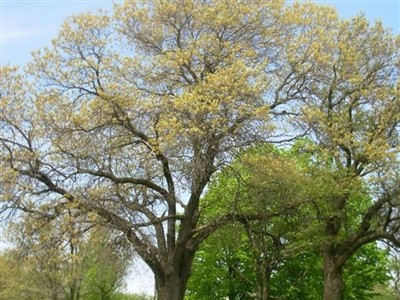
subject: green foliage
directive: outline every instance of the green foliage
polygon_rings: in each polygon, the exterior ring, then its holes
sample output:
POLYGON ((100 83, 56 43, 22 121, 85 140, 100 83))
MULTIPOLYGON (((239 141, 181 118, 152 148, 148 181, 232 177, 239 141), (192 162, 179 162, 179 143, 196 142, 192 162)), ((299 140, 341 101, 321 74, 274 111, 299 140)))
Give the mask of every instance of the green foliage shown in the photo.
POLYGON ((193 272, 189 282, 186 298, 192 300, 221 299, 225 297, 229 297, 229 299, 252 299, 251 294, 253 291, 253 285, 256 281, 255 274, 252 267, 252 258, 249 254, 247 245, 240 240, 244 238, 243 233, 243 229, 239 226, 231 225, 223 228, 216 234, 212 236, 202 245, 200 250, 197 252, 193 268, 193 272))
MULTIPOLYGON (((238 223, 226 226, 208 239, 201 247, 195 258, 193 275, 189 282, 187 295, 188 299, 212 299, 216 294, 218 299, 255 299, 261 274, 268 268, 272 269, 270 277, 269 287, 270 295, 290 300, 303 299, 318 300, 322 298, 323 288, 323 266, 320 249, 323 242, 322 219, 333 211, 326 199, 347 193, 350 199, 346 219, 346 226, 340 234, 344 237, 351 233, 359 221, 359 216, 371 202, 359 181, 337 183, 339 174, 330 169, 330 161, 304 150, 312 146, 308 141, 302 140, 291 149, 284 151, 264 146, 254 147, 241 154, 234 163, 217 176, 203 200, 210 206, 204 218, 213 218, 215 214, 231 210, 272 215, 263 221, 250 221, 242 225, 238 223), (283 242, 275 244, 273 237, 283 242)), ((347 262, 344 269, 345 299, 372 299, 374 287, 388 283, 388 254, 372 243, 358 250, 347 262)))
POLYGON ((85 257, 85 272, 84 279, 81 285, 82 287, 82 294, 85 295, 85 300, 94 300, 98 299, 107 300, 113 300, 116 292, 120 290, 123 286, 123 282, 129 263, 129 256, 123 251, 110 245, 111 241, 106 229, 102 228, 90 236, 88 243, 84 244, 81 249, 85 257))
MULTIPOLYGON (((254 291, 256 287, 256 275, 253 258, 247 240, 243 239, 241 243, 232 243, 231 236, 235 240, 239 232, 238 228, 226 228, 209 239, 201 248, 196 257, 192 276, 190 280, 186 299, 194 300, 221 299, 225 297, 229 299, 254 299, 254 291)), ((280 263, 271 277, 270 296, 281 297, 288 300, 306 299, 311 300, 320 300, 322 296, 323 283, 322 272, 322 262, 318 252, 311 252, 303 251, 295 255, 286 257, 281 259, 280 263)), ((375 299, 375 288, 380 285, 388 285, 388 259, 386 251, 380 249, 374 244, 370 244, 359 250, 348 262, 344 270, 344 278, 346 285, 345 300, 358 300, 375 299)))
POLYGON ((371 299, 375 294, 374 289, 379 285, 388 285, 389 279, 389 258, 387 250, 380 249, 374 244, 367 244, 352 256, 346 264, 344 270, 344 280, 346 284, 345 295, 345 300, 371 299))

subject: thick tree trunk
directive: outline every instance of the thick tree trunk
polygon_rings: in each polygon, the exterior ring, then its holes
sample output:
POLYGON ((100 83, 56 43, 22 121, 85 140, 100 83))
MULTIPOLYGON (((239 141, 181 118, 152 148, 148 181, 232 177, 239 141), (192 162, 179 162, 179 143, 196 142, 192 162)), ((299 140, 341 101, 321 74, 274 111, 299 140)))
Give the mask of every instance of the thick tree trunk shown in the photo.
POLYGON ((185 278, 180 277, 176 274, 172 274, 172 275, 168 277, 164 280, 160 280, 160 278, 156 279, 156 290, 157 300, 183 300, 185 295, 186 287, 189 277, 185 278))
POLYGON ((186 290, 188 281, 190 277, 191 273, 191 267, 195 252, 195 248, 189 250, 183 251, 179 251, 179 248, 175 253, 175 257, 171 259, 163 272, 155 276, 156 298, 158 300, 183 300, 186 290))
POLYGON ((343 299, 345 286, 342 276, 342 272, 345 261, 340 257, 339 252, 340 246, 338 242, 339 238, 338 239, 339 232, 343 224, 343 220, 341 216, 346 215, 343 211, 347 198, 347 197, 336 198, 336 212, 328 218, 326 219, 325 236, 327 243, 322 247, 324 274, 324 285, 323 300, 339 300, 343 299))
POLYGON ((165 282, 161 282, 161 283, 156 280, 157 300, 183 300, 186 288, 186 283, 181 279, 177 276, 175 276, 168 278, 165 282))
POLYGON ((324 289, 323 300, 339 300, 343 299, 344 295, 344 291, 345 287, 342 276, 342 267, 336 264, 336 257, 332 253, 326 252, 324 254, 324 289))

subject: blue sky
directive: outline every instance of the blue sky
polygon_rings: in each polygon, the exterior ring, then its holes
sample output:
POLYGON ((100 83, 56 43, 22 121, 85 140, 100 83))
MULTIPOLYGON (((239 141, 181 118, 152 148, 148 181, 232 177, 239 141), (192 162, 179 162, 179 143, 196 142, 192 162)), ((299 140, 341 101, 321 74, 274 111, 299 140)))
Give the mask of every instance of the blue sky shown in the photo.
MULTIPOLYGON (((9 64, 14 65, 22 65, 30 60, 30 54, 32 51, 43 47, 49 45, 52 38, 56 37, 60 25, 66 17, 77 13, 89 11, 94 11, 101 8, 108 10, 112 10, 112 3, 119 1, 103 0, 92 1, 88 0, 0 0, 0 46, 1 51, 0 56, 0 61, 1 65, 9 64)), ((348 18, 362 12, 372 21, 378 19, 382 21, 386 27, 392 28, 394 32, 400 34, 400 0, 316 0, 313 2, 329 4, 337 7, 340 16, 344 18, 348 18)), ((151 273, 143 264, 137 263, 134 267, 127 281, 128 285, 128 290, 138 292, 146 292, 150 293, 153 289, 153 283, 151 273)))
MULTIPOLYGON (((52 38, 56 36, 59 27, 62 21, 69 15, 87 11, 94 11, 100 8, 108 10, 112 10, 112 3, 119 1, 105 0, 0 0, 1 24, 1 34, 0 38, 1 50, 1 65, 10 64, 14 65, 23 64, 30 60, 30 54, 33 50, 41 48, 49 44, 52 38)), ((371 20, 379 19, 388 27, 392 28, 396 33, 400 33, 400 0, 317 0, 314 2, 329 4, 337 7, 339 13, 342 17, 347 18, 357 14, 362 11, 371 20)))

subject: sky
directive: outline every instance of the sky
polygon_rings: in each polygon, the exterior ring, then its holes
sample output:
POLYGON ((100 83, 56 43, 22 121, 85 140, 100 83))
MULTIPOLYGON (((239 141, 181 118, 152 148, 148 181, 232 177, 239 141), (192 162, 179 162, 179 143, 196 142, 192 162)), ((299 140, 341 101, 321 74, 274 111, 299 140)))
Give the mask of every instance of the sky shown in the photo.
MULTIPOLYGON (((31 52, 50 44, 51 39, 57 35, 58 29, 63 20, 68 16, 73 14, 100 9, 112 10, 112 3, 119 1, 104 0, 0 0, 1 25, 0 32, 0 59, 1 65, 9 64, 14 65, 22 65, 29 61, 31 52)), ((370 20, 380 19, 386 27, 392 28, 394 32, 400 33, 400 0, 316 0, 315 2, 328 4, 337 7, 340 16, 347 18, 357 14, 362 10, 370 20)))
MULTIPOLYGON (((50 45, 51 40, 55 37, 62 22, 65 18, 73 14, 101 9, 112 11, 112 3, 120 1, 102 0, 0 0, 0 65, 23 65, 30 61, 30 52, 50 45)), ((379 20, 383 22, 384 26, 392 29, 394 33, 400 34, 400 0, 317 0, 313 2, 328 4, 336 7, 341 17, 348 18, 363 12, 370 21, 379 20)), ((127 279, 127 287, 128 291, 139 293, 143 292, 152 293, 154 285, 150 270, 141 263, 135 263, 130 274, 127 279)))

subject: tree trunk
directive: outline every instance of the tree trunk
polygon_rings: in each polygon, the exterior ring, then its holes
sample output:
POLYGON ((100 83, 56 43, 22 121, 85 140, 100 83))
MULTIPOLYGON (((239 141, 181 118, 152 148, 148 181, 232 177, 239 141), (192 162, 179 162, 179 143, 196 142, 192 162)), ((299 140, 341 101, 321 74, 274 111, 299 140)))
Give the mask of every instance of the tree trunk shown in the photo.
POLYGON ((264 281, 263 285, 259 287, 258 299, 261 300, 268 300, 269 298, 269 281, 264 281))
POLYGON ((156 300, 183 300, 185 294, 188 278, 181 278, 173 274, 164 281, 156 278, 156 300))
POLYGON ((343 299, 344 295, 344 291, 345 287, 342 276, 342 266, 338 266, 335 262, 336 262, 336 256, 333 254, 325 251, 324 256, 324 289, 323 300, 339 300, 343 299))
POLYGON ((187 284, 191 274, 191 267, 195 252, 195 248, 188 250, 186 247, 186 251, 179 251, 181 247, 177 247, 175 254, 165 267, 164 272, 159 273, 155 276, 156 298, 158 300, 183 300, 186 292, 187 284))
POLYGON ((270 286, 271 273, 272 273, 271 269, 268 267, 264 268, 263 269, 260 278, 258 281, 258 295, 257 299, 260 300, 268 300, 270 296, 269 294, 270 286))

